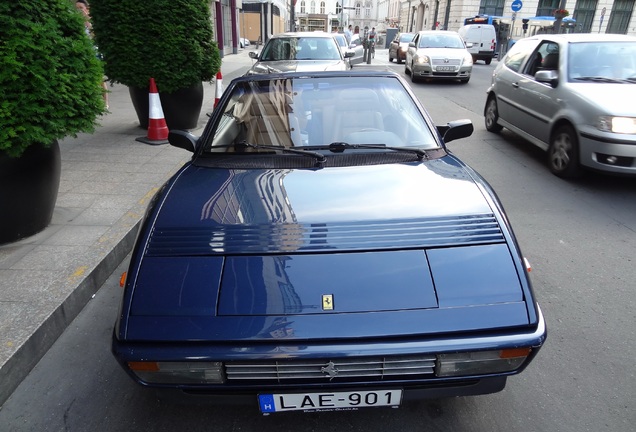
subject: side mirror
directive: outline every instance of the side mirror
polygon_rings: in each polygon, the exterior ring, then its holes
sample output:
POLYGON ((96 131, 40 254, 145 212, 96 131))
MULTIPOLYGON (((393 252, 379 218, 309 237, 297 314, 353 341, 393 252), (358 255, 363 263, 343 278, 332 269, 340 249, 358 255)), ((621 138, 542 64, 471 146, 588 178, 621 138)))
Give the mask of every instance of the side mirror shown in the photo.
POLYGON ((414 42, 409 42, 408 46, 411 47, 415 48, 416 46, 414 42))
POLYGON ((347 49, 344 53, 344 57, 347 58, 351 58, 355 56, 355 51, 351 50, 352 49, 347 49))
POLYGON ((188 151, 195 152, 196 144, 199 138, 187 131, 181 130, 169 130, 168 140, 171 145, 178 148, 181 148, 188 151))
POLYGON ((471 42, 466 42, 465 44, 467 48, 471 48, 475 45, 471 42))
POLYGON ((257 59, 258 57, 258 53, 253 51, 250 51, 248 54, 251 59, 257 59))
POLYGON ((548 84, 552 87, 556 87, 558 84, 558 71, 554 70, 542 70, 535 73, 535 79, 536 81, 548 84))
POLYGON ((468 137, 473 134, 474 128, 472 122, 468 119, 458 120, 452 121, 443 126, 437 126, 438 131, 442 137, 444 143, 448 143, 454 140, 468 137))

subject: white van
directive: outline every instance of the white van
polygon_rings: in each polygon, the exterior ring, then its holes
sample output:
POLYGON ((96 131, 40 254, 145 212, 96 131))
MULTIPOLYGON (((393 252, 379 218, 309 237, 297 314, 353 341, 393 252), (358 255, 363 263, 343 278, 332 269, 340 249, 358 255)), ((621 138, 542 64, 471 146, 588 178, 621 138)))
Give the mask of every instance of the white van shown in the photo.
POLYGON ((465 42, 468 50, 471 54, 474 62, 478 60, 483 60, 487 65, 491 63, 496 51, 496 32, 493 25, 483 24, 469 24, 461 27, 458 32, 465 42))

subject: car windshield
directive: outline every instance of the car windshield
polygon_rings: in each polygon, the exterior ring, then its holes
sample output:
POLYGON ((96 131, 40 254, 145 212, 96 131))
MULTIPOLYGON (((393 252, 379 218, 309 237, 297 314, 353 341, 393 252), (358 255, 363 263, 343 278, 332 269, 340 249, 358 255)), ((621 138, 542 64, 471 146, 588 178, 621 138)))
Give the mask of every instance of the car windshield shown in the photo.
POLYGON ((461 38, 457 37, 443 35, 439 35, 427 36, 429 35, 420 37, 419 48, 465 48, 461 38))
POLYGON ((364 76, 320 77, 303 76, 290 78, 268 79, 240 82, 229 88, 232 92, 208 144, 204 148, 205 152, 213 153, 243 150, 250 146, 273 146, 298 149, 303 147, 324 146, 334 143, 345 143, 354 145, 377 144, 388 147, 415 147, 423 150, 438 148, 438 144, 422 114, 412 97, 397 78, 364 76))
POLYGON ((636 42, 587 42, 585 43, 574 43, 570 45, 568 59, 568 76, 570 81, 581 82, 614 82, 623 80, 636 83, 636 42))
POLYGON ((279 38, 273 38, 264 46, 261 56, 261 61, 307 60, 341 60, 341 55, 338 47, 335 41, 332 37, 291 37, 287 38, 281 37, 279 38))
POLYGON ((407 43, 412 41, 414 37, 414 34, 410 34, 402 34, 399 39, 399 42, 402 43, 407 43))

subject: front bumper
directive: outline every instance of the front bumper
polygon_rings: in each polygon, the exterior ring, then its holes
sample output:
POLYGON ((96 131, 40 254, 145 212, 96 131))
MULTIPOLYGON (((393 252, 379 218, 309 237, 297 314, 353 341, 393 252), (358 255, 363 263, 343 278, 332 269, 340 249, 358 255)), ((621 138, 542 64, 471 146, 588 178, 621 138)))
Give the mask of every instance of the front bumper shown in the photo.
POLYGON ((252 399, 259 393, 329 392, 350 389, 371 389, 398 388, 405 390, 405 396, 410 398, 458 396, 490 393, 502 390, 508 376, 519 373, 530 363, 545 341, 547 333, 542 313, 538 310, 539 320, 535 328, 525 332, 501 333, 494 335, 476 335, 453 338, 431 338, 424 340, 400 340, 329 343, 287 343, 283 340, 273 340, 272 344, 242 345, 211 343, 142 343, 120 342, 113 336, 112 352, 124 369, 141 385, 197 397, 210 398, 215 395, 241 395, 252 399), (486 372, 482 369, 477 373, 460 372, 449 375, 438 373, 439 364, 432 370, 413 375, 403 373, 390 375, 368 376, 338 374, 326 376, 325 369, 335 370, 334 363, 344 372, 337 359, 342 359, 363 362, 371 356, 434 356, 445 352, 444 357, 464 352, 480 352, 496 350, 517 350, 524 347, 532 348, 525 360, 504 372, 500 370, 486 372), (226 370, 223 382, 146 382, 130 369, 128 362, 218 362, 226 370), (303 375, 314 373, 310 378, 283 379, 278 377, 258 379, 230 379, 227 370, 246 367, 240 363, 248 362, 252 371, 257 366, 260 372, 266 363, 275 362, 290 363, 295 368, 295 361, 314 364, 316 370, 304 369, 303 375), (327 368, 319 368, 325 364, 332 364, 327 368))
POLYGON ((600 171, 626 175, 636 175, 636 137, 634 136, 609 133, 598 134, 585 131, 581 131, 580 136, 580 160, 582 165, 589 168, 600 171))
MULTIPOLYGON (((496 393, 502 391, 505 387, 507 380, 506 375, 486 378, 458 380, 454 382, 421 384, 403 388, 402 403, 426 399, 462 396, 472 396, 496 393)), ((239 405, 254 406, 258 411, 258 394, 272 393, 273 389, 249 390, 239 391, 232 389, 222 393, 203 389, 156 388, 155 392, 158 399, 175 404, 239 405)), ((360 391, 363 386, 357 387, 343 387, 317 390, 326 392, 337 391, 360 391)), ((364 388, 376 390, 402 388, 399 384, 385 386, 371 385, 364 388)), ((308 388, 301 389, 285 389, 285 393, 301 393, 308 388)))
POLYGON ((442 71, 438 70, 439 65, 421 64, 414 63, 412 67, 412 73, 419 78, 428 79, 461 79, 466 80, 470 78, 472 70, 472 66, 460 66, 451 71, 442 71))

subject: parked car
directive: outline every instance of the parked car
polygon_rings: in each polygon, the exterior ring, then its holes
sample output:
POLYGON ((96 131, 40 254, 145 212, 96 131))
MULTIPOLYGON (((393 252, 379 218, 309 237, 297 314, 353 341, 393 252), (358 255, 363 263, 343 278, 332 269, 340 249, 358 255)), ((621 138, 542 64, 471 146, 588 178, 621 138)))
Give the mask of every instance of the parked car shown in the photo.
POLYGON ((350 42, 349 46, 349 50, 354 53, 349 59, 351 66, 358 64, 366 63, 364 56, 364 48, 362 40, 359 34, 354 34, 350 42))
POLYGON ((245 38, 239 38, 239 42, 240 48, 244 48, 249 47, 251 43, 250 43, 249 39, 245 38))
POLYGON ((253 51, 249 53, 250 58, 256 60, 252 67, 247 71, 248 75, 255 74, 302 71, 333 71, 350 69, 350 64, 345 60, 354 53, 342 52, 332 34, 321 32, 291 32, 274 35, 267 41, 260 52, 253 51))
POLYGON ((434 80, 447 79, 459 80, 464 84, 470 80, 473 64, 472 56, 468 51, 464 42, 457 32, 451 31, 419 31, 409 45, 406 55, 405 66, 405 73, 411 76, 413 83, 420 79, 434 80))
POLYGON ((343 54, 343 57, 345 57, 345 61, 349 63, 350 65, 350 57, 346 57, 346 53, 349 49, 345 35, 342 33, 332 33, 332 35, 336 41, 343 54))
POLYGON ((473 63, 479 60, 483 60, 487 66, 491 64, 496 52, 496 33, 494 25, 484 24, 469 24, 461 27, 458 32, 465 42, 468 50, 471 54, 473 59, 473 63))
POLYGON ((636 65, 636 37, 623 35, 601 34, 559 34, 555 35, 539 35, 519 40, 499 63, 494 71, 484 110, 486 128, 493 133, 506 127, 547 152, 548 166, 553 173, 562 177, 576 177, 586 168, 612 173, 632 175, 636 174, 636 65))
POLYGON ((412 41, 415 35, 414 33, 397 33, 395 37, 391 42, 389 46, 389 62, 392 62, 394 58, 398 64, 404 62, 406 58, 406 52, 408 48, 408 44, 412 41))
POLYGON ((238 399, 266 413, 297 410, 346 409, 376 406, 398 406, 410 398, 484 394, 503 390, 508 377, 522 371, 536 355, 546 339, 546 329, 519 246, 495 193, 482 177, 447 150, 446 143, 471 135, 474 125, 466 119, 436 127, 407 82, 393 71, 362 70, 356 71, 266 74, 238 77, 227 87, 200 138, 186 131, 170 130, 170 144, 193 152, 193 157, 157 192, 146 213, 132 253, 112 343, 113 355, 136 382, 185 399, 219 396, 223 402, 238 399))

